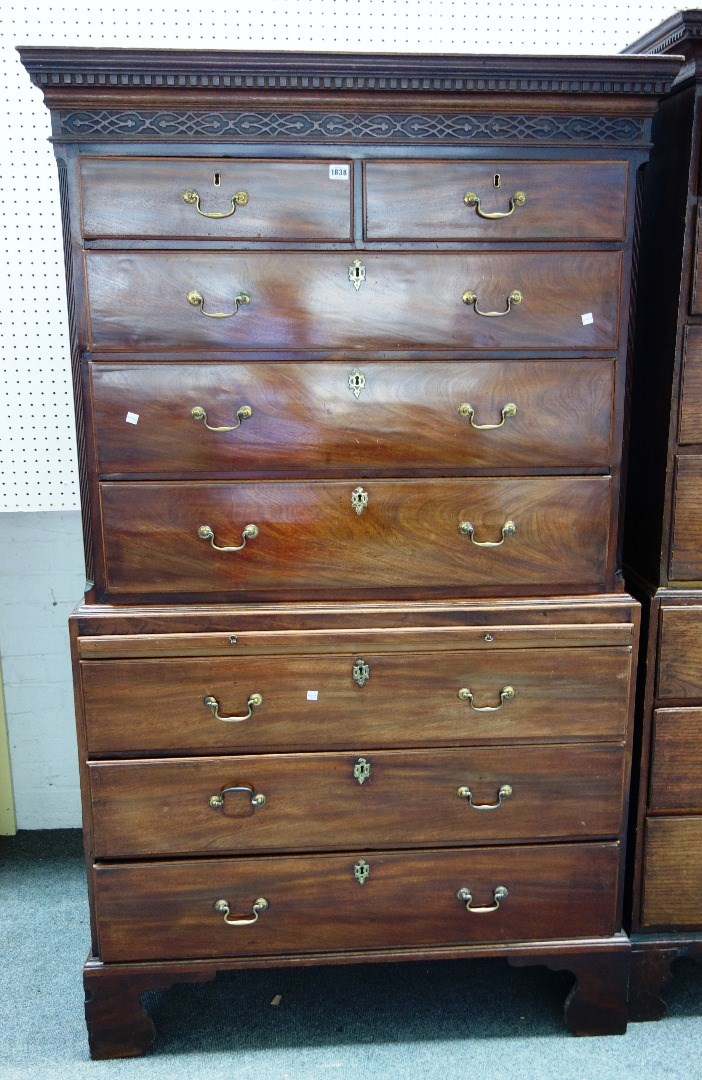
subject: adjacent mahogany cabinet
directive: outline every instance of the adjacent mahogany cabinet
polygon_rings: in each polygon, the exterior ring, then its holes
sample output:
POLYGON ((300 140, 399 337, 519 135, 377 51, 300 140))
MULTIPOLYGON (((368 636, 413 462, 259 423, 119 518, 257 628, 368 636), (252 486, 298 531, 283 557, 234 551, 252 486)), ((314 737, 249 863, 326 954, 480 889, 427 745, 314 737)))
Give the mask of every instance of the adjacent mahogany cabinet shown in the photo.
POLYGON ((86 1012, 93 1057, 142 1053, 155 1033, 139 1001, 149 988, 209 979, 225 968, 492 956, 573 972, 565 1019, 576 1034, 624 1031, 630 946, 623 929, 623 891, 639 605, 625 593, 621 573, 621 497, 640 176, 649 151, 652 116, 680 67, 677 59, 255 54, 27 48, 21 58, 49 104, 61 186, 89 591, 71 620, 93 946, 85 968, 86 1012))
POLYGON ((702 323, 700 222, 702 130, 702 11, 685 11, 674 16, 629 47, 630 53, 683 53, 686 63, 653 124, 654 145, 646 176, 634 358, 631 439, 624 555, 627 583, 644 604, 644 632, 639 710, 641 731, 636 840, 632 845, 630 930, 633 944, 630 1018, 659 1018, 666 1010, 660 992, 671 976, 671 962, 684 953, 702 958, 702 805, 700 790, 702 759, 702 323))

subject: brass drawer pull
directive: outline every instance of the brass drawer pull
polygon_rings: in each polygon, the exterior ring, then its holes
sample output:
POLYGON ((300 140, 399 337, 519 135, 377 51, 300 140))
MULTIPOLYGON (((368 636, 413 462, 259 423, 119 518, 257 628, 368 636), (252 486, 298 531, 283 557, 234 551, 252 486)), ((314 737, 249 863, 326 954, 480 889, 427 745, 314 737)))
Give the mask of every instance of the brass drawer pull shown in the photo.
POLYGON ((206 312, 204 309, 204 298, 200 292, 196 290, 192 290, 187 295, 187 299, 190 304, 194 306, 199 307, 201 314, 209 318, 228 318, 233 316, 238 312, 240 304, 250 304, 251 298, 247 292, 241 292, 234 297, 234 311, 227 313, 220 313, 206 312))
POLYGON ((216 809, 222 808, 224 804, 226 794, 232 792, 247 792, 250 796, 250 803, 252 807, 261 807, 266 805, 267 799, 265 795, 261 793, 256 794, 250 786, 244 785, 236 785, 223 788, 220 792, 211 796, 208 801, 209 806, 216 809))
POLYGON ((236 411, 237 420, 236 424, 228 426, 213 426, 208 423, 206 411, 200 406, 196 406, 192 408, 191 413, 192 418, 196 421, 202 421, 204 425, 209 431, 216 432, 230 432, 239 428, 243 420, 250 418, 252 415, 252 409, 247 405, 243 405, 236 411))
POLYGON ((468 206, 474 207, 478 216, 486 220, 496 220, 510 217, 515 211, 518 206, 522 206, 526 201, 526 195, 523 191, 518 191, 509 199, 509 205, 510 209, 506 212, 492 212, 486 213, 481 208, 481 201, 479 196, 472 192, 467 192, 464 196, 464 203, 468 206))
POLYGON ((484 712, 494 712, 498 711, 502 708, 506 701, 513 699, 517 693, 513 687, 508 685, 503 688, 500 693, 500 703, 495 706, 485 706, 479 707, 474 705, 473 695, 470 689, 466 687, 459 689, 458 694, 459 699, 468 702, 470 707, 473 711, 484 712))
POLYGON ((491 804, 475 804, 472 800, 472 793, 469 787, 465 786, 458 787, 456 794, 459 798, 466 799, 469 806, 474 809, 480 811, 486 811, 495 810, 501 807, 504 799, 512 795, 512 787, 508 784, 503 784, 498 791, 498 801, 491 804))
POLYGON ((469 889, 465 887, 459 889, 456 895, 458 900, 465 904, 466 911, 477 914, 490 913, 496 911, 500 906, 500 902, 507 898, 508 894, 508 889, 500 885, 493 890, 494 904, 487 906, 472 907, 472 901, 473 897, 469 889))
POLYGON ((259 915, 269 909, 269 901, 265 898, 258 898, 252 906, 252 917, 231 918, 229 904, 223 899, 217 900, 213 905, 215 911, 223 914, 225 923, 232 926, 243 926, 252 924, 258 921, 259 915))
POLYGON ((247 703, 248 709, 246 715, 236 716, 223 716, 219 714, 219 702, 213 695, 207 695, 204 699, 205 706, 210 709, 214 717, 218 720, 225 722, 240 722, 250 719, 253 713, 253 710, 263 704, 263 696, 259 693, 253 693, 249 698, 247 703))
POLYGON ((243 544, 236 546, 219 546, 214 541, 214 533, 210 525, 205 524, 198 527, 198 536, 200 539, 209 540, 213 549, 218 551, 227 552, 237 552, 242 550, 247 544, 247 540, 254 539, 259 536, 259 528, 254 524, 247 524, 242 532, 243 544))
POLYGON ((197 191, 190 189, 183 192, 183 200, 190 205, 194 205, 198 214, 204 217, 212 219, 221 219, 230 217, 235 213, 237 206, 243 206, 247 204, 249 200, 247 192, 242 190, 238 191, 232 196, 229 210, 224 212, 205 212, 201 210, 200 197, 197 191))
POLYGON ((507 418, 515 416, 517 412, 517 406, 513 403, 508 403, 501 409, 501 420, 499 423, 477 424, 474 421, 475 411, 470 403, 463 403, 459 405, 459 414, 464 417, 467 416, 471 427, 477 430, 493 430, 501 428, 504 425, 507 418))
POLYGON ((460 522, 458 526, 459 533, 464 536, 468 536, 473 544, 479 547, 492 548, 500 546, 504 543, 505 537, 516 534, 516 522, 509 520, 503 524, 501 531, 501 539, 498 541, 476 541, 474 538, 474 527, 471 522, 467 521, 460 522))
POLYGON ((512 291, 507 298, 507 308, 503 311, 483 311, 478 308, 478 298, 475 292, 468 290, 462 294, 462 299, 465 304, 473 307, 477 314, 484 317, 500 317, 506 315, 510 312, 512 305, 517 305, 522 301, 523 297, 521 292, 517 290, 512 291))

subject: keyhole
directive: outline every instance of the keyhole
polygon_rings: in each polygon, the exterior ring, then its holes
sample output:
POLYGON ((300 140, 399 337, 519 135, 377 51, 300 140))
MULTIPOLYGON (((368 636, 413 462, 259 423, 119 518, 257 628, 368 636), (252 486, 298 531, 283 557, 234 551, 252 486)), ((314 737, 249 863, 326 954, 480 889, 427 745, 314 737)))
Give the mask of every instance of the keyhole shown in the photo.
POLYGON ((493 183, 495 188, 499 188, 501 185, 501 177, 499 173, 495 173, 493 179, 493 183))
POLYGON ((221 175, 219 172, 215 172, 213 178, 213 183, 215 187, 219 187, 221 183, 221 175))

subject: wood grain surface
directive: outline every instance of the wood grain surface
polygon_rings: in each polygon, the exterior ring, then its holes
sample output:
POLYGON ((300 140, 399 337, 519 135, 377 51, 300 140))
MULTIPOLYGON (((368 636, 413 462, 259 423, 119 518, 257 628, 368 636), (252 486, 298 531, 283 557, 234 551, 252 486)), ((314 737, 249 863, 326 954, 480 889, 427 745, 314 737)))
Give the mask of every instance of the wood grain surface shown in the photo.
POLYGON ((490 161, 366 161, 364 168, 366 234, 369 239, 453 239, 490 240, 579 238, 597 240, 619 240, 624 236, 628 169, 626 161, 490 161), (526 194, 526 201, 507 218, 487 221, 479 216, 474 206, 465 205, 464 195, 469 192, 479 196, 482 213, 504 213, 510 210, 510 198, 518 192, 526 194))
POLYGON ((658 666, 657 693, 659 697, 678 698, 689 698, 702 697, 702 595, 699 606, 684 607, 662 606, 661 613, 660 646, 658 666))
POLYGON ((646 818, 644 855, 645 863, 641 922, 643 927, 674 927, 702 928, 702 816, 688 817, 650 817, 646 818))
POLYGON ((549 940, 611 935, 615 930, 619 845, 614 843, 583 843, 400 853, 359 850, 349 855, 317 855, 182 861, 97 866, 94 871, 101 960, 105 962, 175 958, 242 956, 457 943, 549 940), (250 917, 253 903, 263 896, 271 905, 253 926, 229 927, 212 905, 221 898, 228 903, 232 917, 250 917), (469 888, 475 905, 490 906, 497 886, 506 886, 509 894, 496 912, 482 915, 468 912, 457 896, 458 889, 469 888), (354 865, 364 856, 371 873, 362 887, 354 877, 354 865))
POLYGON ((685 330, 678 438, 680 444, 702 444, 702 327, 690 325, 685 330))
POLYGON ((87 238, 99 237, 276 240, 350 240, 352 233, 352 164, 346 159, 334 159, 334 164, 346 164, 350 178, 336 182, 329 177, 330 159, 305 161, 216 158, 83 157, 80 164, 81 210, 82 234, 87 238), (200 196, 201 210, 206 213, 230 211, 232 197, 242 189, 248 196, 248 202, 225 219, 206 218, 183 199, 184 190, 195 190, 200 196))
POLYGON ((367 276, 358 291, 348 279, 354 252, 258 252, 236 253, 220 252, 90 251, 85 253, 90 324, 89 347, 96 349, 165 350, 180 352, 253 349, 288 353, 344 348, 349 359, 374 350, 462 349, 610 349, 618 347, 621 253, 616 251, 422 252, 358 252, 367 276), (520 290, 523 300, 501 318, 482 317, 461 299, 466 289, 475 292, 482 311, 505 311, 511 291, 520 290), (245 291, 251 298, 230 318, 207 318, 186 299, 194 289, 204 297, 204 311, 229 314, 234 311, 233 297, 245 291), (592 323, 583 323, 582 314, 593 314, 592 323))
POLYGON ((621 738, 626 729, 631 661, 631 649, 621 648, 546 648, 503 650, 492 654, 477 652, 369 652, 335 655, 222 657, 86 661, 80 666, 90 755, 220 752, 240 753, 368 747, 415 747, 532 739, 621 738), (219 722, 203 701, 210 694, 218 700, 220 715, 245 715, 250 694, 261 693, 263 702, 246 722, 219 722), (470 688, 477 708, 498 706, 503 687, 511 686, 516 693, 496 712, 478 712, 458 696, 459 689, 470 688), (354 664, 361 658, 370 671, 362 687, 353 678, 354 664))
POLYGON ((690 581, 702 581, 702 455, 678 455, 675 464, 675 479, 671 549, 669 565, 669 572, 671 580, 690 581))
POLYGON ((702 708, 658 708, 654 713, 653 746, 649 790, 649 810, 674 810, 702 812, 702 708))
POLYGON ((349 597, 371 595, 375 589, 390 589, 395 596, 414 588, 466 591, 473 586, 490 585, 496 594, 525 585, 564 589, 569 585, 603 587, 609 519, 609 479, 605 477, 522 477, 509 479, 364 481, 369 505, 358 515, 350 502, 355 482, 138 483, 104 483, 101 488, 107 591, 113 595, 190 593, 265 596, 290 594, 349 597), (249 522, 261 530, 242 552, 220 552, 198 536, 199 526, 210 525, 218 546, 237 546, 249 522), (461 521, 471 522, 477 542, 498 543, 507 520, 516 522, 516 531, 498 548, 479 547, 457 529, 461 521))
POLYGON ((360 371, 350 363, 240 363, 236 364, 102 363, 90 365, 93 433, 101 476, 117 478, 133 476, 200 477, 263 475, 403 474, 482 469, 607 466, 611 461, 614 379, 613 361, 475 362, 457 363, 365 363, 360 371), (230 432, 213 432, 192 417, 193 407, 203 407, 210 427, 237 425, 237 409, 250 406, 253 415, 230 432), (473 405, 475 425, 500 424, 506 404, 516 404, 517 411, 497 430, 476 430, 458 408, 463 404, 473 405), (365 384, 356 397, 348 382, 357 369, 365 384), (137 424, 126 421, 129 412, 139 417, 137 424))

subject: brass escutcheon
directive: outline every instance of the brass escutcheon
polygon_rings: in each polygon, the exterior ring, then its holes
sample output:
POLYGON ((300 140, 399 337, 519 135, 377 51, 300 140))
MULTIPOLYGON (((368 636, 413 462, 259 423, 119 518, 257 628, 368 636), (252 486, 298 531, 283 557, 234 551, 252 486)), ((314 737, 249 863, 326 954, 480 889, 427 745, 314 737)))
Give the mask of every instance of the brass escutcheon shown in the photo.
POLYGON ((371 867, 361 858, 354 866, 353 870, 355 879, 361 886, 364 885, 370 873, 371 867))
POLYGON ((353 770, 353 775, 360 785, 364 783, 366 779, 369 779, 371 772, 371 764, 362 756, 355 764, 353 770))
POLYGON ((353 285, 357 292, 360 289, 361 285, 366 279, 366 268, 357 257, 348 268, 348 274, 349 280, 353 285))
POLYGON ((351 495, 351 503, 357 515, 361 515, 368 504, 369 497, 367 492, 360 486, 355 488, 351 495))
POLYGON ((369 665, 359 658, 355 663, 352 670, 352 675, 355 682, 361 687, 363 686, 370 676, 370 669, 369 665))

